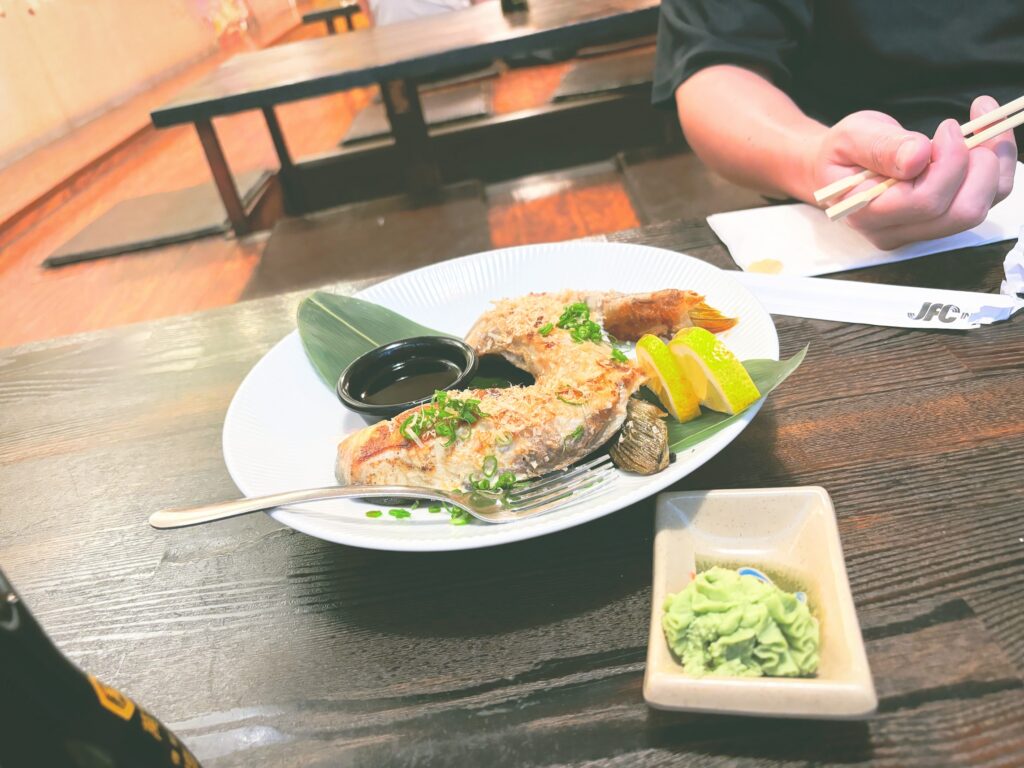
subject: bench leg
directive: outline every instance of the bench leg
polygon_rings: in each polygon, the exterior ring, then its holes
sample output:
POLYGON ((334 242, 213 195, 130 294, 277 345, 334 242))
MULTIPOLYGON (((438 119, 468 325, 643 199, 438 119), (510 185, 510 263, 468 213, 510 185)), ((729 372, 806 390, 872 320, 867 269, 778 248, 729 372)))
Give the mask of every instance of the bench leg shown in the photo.
POLYGON ((240 237, 249 233, 250 225, 244 207, 213 126, 210 120, 197 120, 195 126, 214 180, 235 235, 240 237))
POLYGON ((335 20, 333 17, 326 17, 324 20, 326 24, 328 35, 335 35, 337 31, 336 29, 335 20))
POLYGON ((407 189, 415 195, 429 194, 437 190, 441 183, 440 173, 434 157, 416 85, 408 80, 394 80, 381 83, 381 93, 400 160, 405 169, 407 189))

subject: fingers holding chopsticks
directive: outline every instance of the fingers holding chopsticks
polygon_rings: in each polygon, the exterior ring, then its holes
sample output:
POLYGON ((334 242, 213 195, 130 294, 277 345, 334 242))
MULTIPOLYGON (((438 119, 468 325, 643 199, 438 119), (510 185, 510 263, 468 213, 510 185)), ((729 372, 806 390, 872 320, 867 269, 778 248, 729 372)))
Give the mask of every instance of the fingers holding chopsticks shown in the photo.
MULTIPOLYGON (((945 204, 945 209, 930 218, 909 218, 901 224, 869 230, 854 220, 858 216, 869 216, 873 205, 849 217, 850 224, 860 229, 865 236, 878 247, 886 251, 908 243, 946 237, 972 228, 982 223, 993 205, 999 177, 999 164, 994 152, 983 146, 963 153, 963 180, 953 188, 947 205, 945 200, 950 191, 949 187, 938 189, 932 186, 934 179, 922 179, 920 184, 902 182, 899 186, 915 186, 912 195, 926 189, 923 209, 935 214, 945 204), (941 195, 942 202, 930 204, 928 195, 941 195)), ((943 162, 950 166, 960 162, 960 157, 946 157, 943 162)), ((881 204, 888 194, 899 192, 895 187, 874 201, 881 204)), ((933 163, 922 177, 929 173, 937 164, 933 163)), ((947 182, 957 177, 948 176, 942 181, 947 182)), ((962 145, 963 141, 958 134, 957 139, 962 145)))
POLYGON ((940 124, 930 145, 931 155, 923 171, 914 179, 896 184, 864 207, 848 216, 849 224, 865 232, 874 231, 935 220, 947 214, 959 190, 967 177, 969 153, 956 122, 949 119, 940 124))
MULTIPOLYGON (((990 148, 996 155, 999 165, 999 177, 997 190, 994 203, 997 203, 1006 198, 1012 190, 1017 161, 1018 150, 1013 130, 1009 129, 978 146, 990 148)), ((993 97, 986 95, 976 98, 971 107, 971 118, 972 122, 999 109, 999 104, 993 97)))
POLYGON ((877 184, 877 175, 899 179, 911 179, 917 176, 927 167, 930 157, 930 145, 927 137, 919 133, 906 130, 891 116, 876 111, 861 111, 848 116, 835 125, 834 154, 835 160, 854 167, 859 166, 876 175, 872 177, 877 184))
POLYGON ((815 192, 815 199, 832 203, 826 212, 833 220, 843 217, 877 246, 888 249, 914 241, 942 237, 972 228, 984 221, 990 208, 1010 194, 1016 169, 1017 149, 1011 128, 1024 122, 1024 96, 1000 107, 992 97, 984 96, 975 100, 971 110, 971 120, 962 126, 951 120, 941 123, 930 143, 930 157, 916 177, 908 180, 903 163, 895 162, 900 147, 894 147, 898 135, 892 132, 886 152, 886 145, 879 141, 880 130, 895 131, 894 127, 878 121, 875 113, 858 113, 837 124, 832 130, 842 133, 845 124, 860 116, 876 118, 873 130, 864 131, 859 138, 863 146, 876 148, 868 155, 862 153, 856 162, 867 169, 839 179, 815 192), (885 167, 888 156, 889 171, 877 170, 885 167))

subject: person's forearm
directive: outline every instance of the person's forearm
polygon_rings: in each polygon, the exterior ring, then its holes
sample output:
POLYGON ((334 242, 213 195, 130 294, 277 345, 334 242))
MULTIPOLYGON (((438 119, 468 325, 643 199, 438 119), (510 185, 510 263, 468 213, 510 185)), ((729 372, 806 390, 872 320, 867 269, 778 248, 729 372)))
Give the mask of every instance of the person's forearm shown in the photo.
POLYGON ((774 196, 788 196, 809 202, 815 187, 813 165, 816 149, 828 128, 806 116, 786 94, 764 78, 750 70, 735 66, 719 65, 702 70, 687 80, 676 91, 676 101, 680 122, 688 142, 699 157, 715 171, 734 182, 774 196))

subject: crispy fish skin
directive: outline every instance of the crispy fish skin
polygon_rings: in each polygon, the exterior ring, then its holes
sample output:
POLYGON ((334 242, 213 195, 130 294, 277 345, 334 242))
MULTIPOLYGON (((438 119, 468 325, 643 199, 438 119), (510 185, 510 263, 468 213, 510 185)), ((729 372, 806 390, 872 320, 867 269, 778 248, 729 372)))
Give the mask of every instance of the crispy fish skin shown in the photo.
MULTIPOLYGON (((567 291, 500 300, 474 324, 465 340, 481 355, 498 353, 536 378, 534 386, 450 392, 451 397, 478 399, 485 418, 474 424, 467 438, 448 446, 431 431, 424 432, 418 445, 401 434, 400 426, 417 408, 349 435, 339 444, 336 474, 341 484, 406 484, 448 489, 462 488, 470 474, 479 473, 487 455, 497 458, 499 472, 511 471, 521 480, 568 466, 604 444, 618 431, 625 418, 627 401, 644 381, 644 375, 634 361, 615 362, 607 345, 573 341, 568 331, 556 328, 545 337, 538 329, 557 321, 566 306, 584 300, 591 309, 591 318, 604 323, 607 331, 620 340, 634 341, 646 332, 667 335, 692 324, 689 313, 706 307, 702 296, 691 291, 667 290, 644 294, 567 291)), ((717 314, 716 322, 721 326, 726 319, 717 314)))

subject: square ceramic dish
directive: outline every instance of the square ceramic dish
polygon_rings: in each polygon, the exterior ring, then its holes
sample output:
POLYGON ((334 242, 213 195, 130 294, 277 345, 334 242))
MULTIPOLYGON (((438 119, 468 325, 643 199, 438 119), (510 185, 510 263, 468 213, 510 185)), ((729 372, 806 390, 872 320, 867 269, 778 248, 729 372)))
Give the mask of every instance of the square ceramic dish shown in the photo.
POLYGON ((649 705, 661 709, 785 717, 854 719, 866 717, 876 710, 877 699, 848 582, 833 505, 825 489, 818 487, 708 491, 660 494, 657 502, 652 615, 643 695, 649 705), (819 620, 821 631, 820 665, 816 678, 689 676, 669 649, 661 624, 662 610, 666 597, 683 589, 698 572, 715 565, 730 567, 752 566, 764 572, 783 589, 805 592, 812 612, 819 620))

